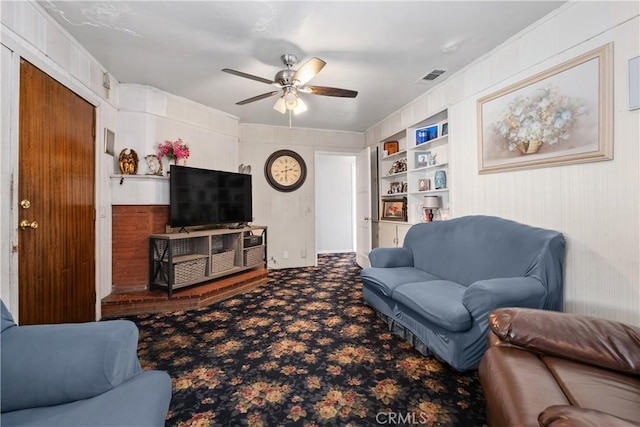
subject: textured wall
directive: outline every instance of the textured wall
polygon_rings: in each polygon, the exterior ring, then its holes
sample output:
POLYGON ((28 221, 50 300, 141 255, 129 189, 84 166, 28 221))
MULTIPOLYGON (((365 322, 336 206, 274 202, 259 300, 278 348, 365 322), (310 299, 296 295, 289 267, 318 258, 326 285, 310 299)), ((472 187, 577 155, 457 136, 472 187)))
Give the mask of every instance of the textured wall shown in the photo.
POLYGON ((640 135, 640 111, 628 111, 628 60, 640 54, 639 2, 571 2, 541 20, 444 82, 439 86, 368 131, 366 135, 367 145, 371 144, 443 108, 449 108, 451 159, 451 216, 478 214, 496 215, 533 225, 558 230, 564 233, 568 241, 565 268, 565 311, 593 315, 640 325, 640 319, 640 135), (479 98, 599 47, 610 42, 614 42, 614 160, 610 161, 480 175, 477 166, 478 146, 476 105, 479 98))

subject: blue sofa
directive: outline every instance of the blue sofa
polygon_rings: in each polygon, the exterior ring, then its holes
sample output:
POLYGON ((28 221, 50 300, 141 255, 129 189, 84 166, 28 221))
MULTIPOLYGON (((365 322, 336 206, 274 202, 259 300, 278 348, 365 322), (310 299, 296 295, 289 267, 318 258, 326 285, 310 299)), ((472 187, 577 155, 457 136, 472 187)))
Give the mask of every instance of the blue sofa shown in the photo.
POLYGON ((0 354, 1 358, 1 406, 0 423, 3 427, 16 426, 164 426, 171 397, 171 379, 165 372, 141 369, 137 354, 138 330, 134 322, 119 320, 74 324, 17 326, 4 304, 0 300, 1 310, 0 354))
POLYGON ((422 354, 433 354, 459 371, 476 369, 486 349, 486 337, 488 330, 488 313, 499 307, 525 307, 561 311, 563 302, 563 270, 565 239, 561 233, 525 225, 513 221, 491 216, 468 216, 445 221, 417 224, 409 228, 402 248, 374 248, 369 255, 371 267, 361 270, 364 298, 387 322, 392 330, 408 339, 422 354))

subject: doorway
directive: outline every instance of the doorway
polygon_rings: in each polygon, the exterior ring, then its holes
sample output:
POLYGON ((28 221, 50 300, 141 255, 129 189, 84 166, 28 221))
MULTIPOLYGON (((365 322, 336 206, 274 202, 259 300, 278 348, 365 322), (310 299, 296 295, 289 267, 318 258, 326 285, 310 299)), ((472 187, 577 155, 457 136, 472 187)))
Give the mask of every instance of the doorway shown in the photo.
POLYGON ((33 65, 22 58, 20 66, 19 111, 18 206, 18 280, 19 321, 21 325, 95 321, 95 107, 33 65))
POLYGON ((316 253, 334 253, 355 252, 355 155, 342 153, 316 153, 315 164, 316 187, 315 191, 316 197, 316 253))

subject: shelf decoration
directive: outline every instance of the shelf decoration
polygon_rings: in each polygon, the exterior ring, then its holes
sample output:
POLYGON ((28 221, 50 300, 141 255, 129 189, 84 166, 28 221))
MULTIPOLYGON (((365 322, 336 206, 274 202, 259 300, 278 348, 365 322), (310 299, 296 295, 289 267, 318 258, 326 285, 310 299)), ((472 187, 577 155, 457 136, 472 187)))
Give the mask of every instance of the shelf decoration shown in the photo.
POLYGON ((439 123, 440 136, 443 137, 448 135, 448 120, 447 122, 446 120, 439 123))
POLYGON ((437 170, 435 173, 434 181, 434 185, 435 189, 445 189, 446 187, 446 172, 443 170, 437 170))
POLYGON ((175 141, 171 141, 167 140, 163 143, 158 143, 158 152, 157 154, 160 159, 166 156, 169 160, 174 162, 174 164, 178 164, 178 160, 186 160, 190 155, 190 150, 189 145, 180 138, 175 141))
POLYGON ((163 168, 162 163, 157 155, 153 154, 148 154, 150 155, 145 156, 145 161, 147 162, 148 170, 147 175, 152 175, 163 176, 163 168))
POLYGON ((398 199, 386 199, 382 201, 382 213, 381 218, 382 220, 403 221, 407 221, 407 208, 406 210, 407 198, 400 198, 398 199))
POLYGON ((386 154, 385 157, 396 153, 399 151, 399 142, 397 141, 388 141, 383 144, 383 149, 386 154))
POLYGON ((407 163, 406 159, 402 159, 394 162, 392 166, 389 170, 388 174, 391 175, 398 173, 405 172, 407 169, 407 163))
POLYGON ((416 145, 420 145, 438 137, 438 130, 439 126, 437 125, 433 125, 418 129, 415 131, 416 135, 416 145))
POLYGON ((479 173, 607 160, 612 160, 612 116, 613 110, 612 47, 611 43, 482 98, 478 100, 479 152, 479 173))
POLYGON ((136 175, 137 173, 139 160, 136 151, 132 149, 124 148, 120 153, 118 159, 119 170, 122 175, 136 175))

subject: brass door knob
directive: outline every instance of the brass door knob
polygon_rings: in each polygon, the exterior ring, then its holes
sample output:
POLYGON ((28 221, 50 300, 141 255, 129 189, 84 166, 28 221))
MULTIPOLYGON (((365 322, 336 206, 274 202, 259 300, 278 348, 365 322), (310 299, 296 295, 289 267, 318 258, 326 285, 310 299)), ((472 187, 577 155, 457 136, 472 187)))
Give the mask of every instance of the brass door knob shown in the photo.
POLYGON ((22 220, 19 225, 22 230, 26 230, 30 228, 32 229, 36 229, 38 228, 38 224, 37 221, 31 221, 24 219, 26 220, 22 220))

